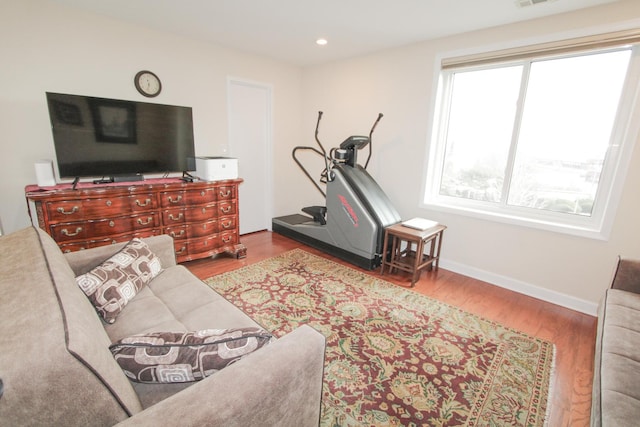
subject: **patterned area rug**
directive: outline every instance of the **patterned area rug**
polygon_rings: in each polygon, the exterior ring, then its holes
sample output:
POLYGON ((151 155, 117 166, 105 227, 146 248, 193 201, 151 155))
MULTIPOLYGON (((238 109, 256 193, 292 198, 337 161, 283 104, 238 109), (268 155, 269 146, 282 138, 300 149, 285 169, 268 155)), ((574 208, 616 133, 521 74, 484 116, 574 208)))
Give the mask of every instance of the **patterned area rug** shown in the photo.
POLYGON ((543 426, 555 353, 553 344, 521 333, 381 280, 375 277, 300 250, 294 250, 279 256, 205 280, 209 285, 278 337, 285 335, 302 324, 308 324, 324 334, 327 340, 322 405, 321 425, 326 427, 347 426, 543 426))

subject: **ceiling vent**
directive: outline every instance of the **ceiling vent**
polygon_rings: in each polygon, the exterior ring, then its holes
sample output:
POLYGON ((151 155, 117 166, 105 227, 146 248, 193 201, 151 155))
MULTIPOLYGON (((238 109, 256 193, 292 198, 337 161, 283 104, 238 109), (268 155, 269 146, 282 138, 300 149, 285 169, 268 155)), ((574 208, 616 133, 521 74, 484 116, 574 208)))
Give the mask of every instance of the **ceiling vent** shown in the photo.
POLYGON ((537 5, 537 4, 548 3, 556 1, 557 0, 516 0, 515 2, 518 7, 525 7, 537 5))

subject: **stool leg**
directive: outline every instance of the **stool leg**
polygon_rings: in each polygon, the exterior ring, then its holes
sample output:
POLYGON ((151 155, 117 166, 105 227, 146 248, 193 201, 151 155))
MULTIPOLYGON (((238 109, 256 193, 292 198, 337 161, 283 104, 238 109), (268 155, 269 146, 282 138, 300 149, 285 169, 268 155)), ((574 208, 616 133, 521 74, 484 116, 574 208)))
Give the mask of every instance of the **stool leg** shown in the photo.
POLYGON ((437 255, 435 251, 437 236, 435 238, 431 240, 429 256, 430 259, 429 270, 437 270, 437 255))
POLYGON ((385 264, 387 260, 387 255, 388 241, 389 235, 388 231, 385 231, 385 234, 383 247, 382 258, 380 275, 384 275, 385 264))
POLYGON ((437 241, 438 239, 437 247, 435 255, 435 265, 434 267, 436 271, 438 270, 439 266, 439 261, 441 249, 443 234, 443 230, 441 231, 440 231, 436 237, 437 241))
POLYGON ((420 271, 419 266, 421 263, 423 256, 424 247, 424 243, 422 239, 417 242, 417 246, 415 256, 411 286, 412 287, 414 286, 420 275, 420 271))
POLYGON ((399 240, 400 239, 395 236, 391 236, 392 241, 392 245, 390 263, 390 270, 389 268, 390 273, 392 273, 396 270, 395 265, 396 260, 397 262, 399 247, 398 249, 399 243, 398 245, 399 240))

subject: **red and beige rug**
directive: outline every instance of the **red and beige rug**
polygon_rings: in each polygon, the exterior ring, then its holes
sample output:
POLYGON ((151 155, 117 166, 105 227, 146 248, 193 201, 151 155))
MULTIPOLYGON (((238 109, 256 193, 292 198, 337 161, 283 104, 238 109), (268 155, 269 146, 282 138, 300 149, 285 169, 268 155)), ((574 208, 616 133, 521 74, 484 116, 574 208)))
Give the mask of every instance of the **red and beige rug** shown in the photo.
POLYGON ((554 344, 502 326, 412 291, 406 290, 367 274, 297 249, 246 267, 207 279, 207 283, 276 336, 282 336, 303 324, 308 324, 324 334, 327 341, 322 404, 321 426, 544 426, 554 355, 554 344))

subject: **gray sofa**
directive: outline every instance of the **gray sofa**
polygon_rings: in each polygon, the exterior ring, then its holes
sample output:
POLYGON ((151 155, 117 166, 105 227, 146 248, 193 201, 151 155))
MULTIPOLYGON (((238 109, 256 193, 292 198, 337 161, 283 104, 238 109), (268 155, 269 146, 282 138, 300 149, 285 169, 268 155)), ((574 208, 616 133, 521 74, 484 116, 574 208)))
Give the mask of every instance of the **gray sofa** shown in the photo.
POLYGON ((640 260, 636 260, 620 258, 610 287, 607 291, 599 307, 595 355, 591 419, 591 426, 619 427, 640 425, 640 260))
POLYGON ((0 424, 10 426, 44 425, 51 426, 106 426, 113 425, 150 426, 171 425, 270 426, 316 426, 319 421, 325 338, 311 327, 304 326, 270 343, 200 381, 169 384, 152 384, 132 382, 127 378, 109 350, 112 343, 126 336, 157 331, 183 332, 211 328, 231 328, 257 326, 250 318, 195 277, 184 266, 176 265, 172 240, 169 236, 157 236, 145 240, 149 247, 161 260, 164 270, 127 304, 113 324, 102 322, 93 306, 76 283, 75 277, 88 271, 118 251, 124 244, 101 247, 63 255, 52 238, 40 230, 31 227, 0 237, 0 377, 3 383, 3 393, 0 399, 0 424))

